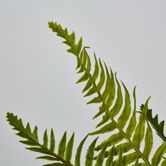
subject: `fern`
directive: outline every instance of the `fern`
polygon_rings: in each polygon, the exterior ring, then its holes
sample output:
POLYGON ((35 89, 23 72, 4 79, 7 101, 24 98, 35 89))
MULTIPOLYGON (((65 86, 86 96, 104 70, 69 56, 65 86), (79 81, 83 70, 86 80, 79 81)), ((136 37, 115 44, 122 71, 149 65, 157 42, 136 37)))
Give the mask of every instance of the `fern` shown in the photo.
MULTIPOLYGON (((28 122, 25 128, 24 126, 21 119, 19 119, 12 113, 7 113, 7 120, 8 120, 10 125, 14 127, 12 128, 17 131, 17 135, 23 138, 25 140, 21 140, 20 142, 28 146, 26 149, 36 152, 44 154, 44 155, 38 157, 37 159, 43 159, 60 162, 60 163, 64 163, 66 165, 71 165, 70 160, 71 156, 71 152, 69 157, 69 149, 66 150, 66 154, 65 155, 66 143, 66 131, 64 134, 59 144, 59 146, 57 154, 55 152, 54 154, 55 148, 55 141, 54 134, 53 130, 51 130, 50 139, 50 145, 48 145, 48 139, 47 130, 45 130, 43 137, 43 143, 40 143, 38 137, 38 128, 36 127, 32 130, 29 123, 28 122), (65 161, 64 159, 64 154, 66 159, 65 161)), ((73 134, 68 144, 68 148, 70 145, 71 149, 70 147, 71 150, 73 146, 74 134, 73 134)))
MULTIPOLYGON (((87 135, 91 136, 107 134, 106 139, 97 144, 97 137, 89 146, 85 158, 85 166, 91 166, 93 165, 100 166, 104 165, 109 166, 122 166, 126 165, 141 166, 157 166, 160 164, 163 166, 166 164, 166 160, 164 157, 166 150, 166 146, 165 137, 163 133, 164 122, 158 123, 158 118, 153 118, 151 112, 148 108, 150 97, 149 97, 139 111, 137 110, 136 97, 136 87, 133 89, 132 96, 123 82, 118 79, 116 74, 110 69, 107 66, 94 52, 94 64, 91 63, 91 59, 87 50, 89 47, 83 46, 82 37, 76 42, 75 33, 69 33, 67 28, 63 28, 60 24, 49 22, 49 26, 58 36, 63 38, 63 42, 69 47, 67 51, 75 56, 77 61, 76 71, 81 75, 77 83, 85 83, 83 90, 84 97, 88 97, 88 101, 87 104, 99 104, 99 109, 93 117, 93 119, 100 118, 100 120, 96 125, 96 129, 87 135), (153 131, 150 125, 151 123, 153 127, 157 132, 157 133, 164 141, 152 155, 153 143, 153 131)), ((74 133, 67 144, 66 131, 64 134, 59 144, 57 153, 55 150, 55 140, 53 130, 51 130, 50 141, 48 139, 47 130, 44 132, 43 143, 39 143, 37 131, 37 127, 36 126, 32 132, 29 123, 24 127, 21 119, 19 119, 11 113, 7 113, 7 119, 14 129, 18 131, 17 135, 25 139, 20 141, 27 145, 27 149, 44 154, 44 156, 39 156, 38 159, 46 159, 55 162, 47 165, 69 165, 80 166, 81 150, 82 152, 83 145, 87 138, 87 136, 83 139, 77 148, 77 151, 75 155, 75 163, 72 162, 72 155, 74 140, 74 133), (50 142, 50 146, 47 145, 50 142)))
MULTIPOLYGON (((88 136, 87 136, 82 140, 77 148, 77 151, 75 155, 75 160, 73 165, 71 161, 72 159, 73 148, 74 142, 74 132, 71 137, 67 143, 67 134, 65 131, 59 143, 57 151, 55 149, 55 139, 53 130, 51 128, 50 138, 50 140, 48 136, 47 131, 46 129, 43 135, 43 141, 41 144, 38 138, 38 130, 37 126, 32 130, 30 125, 28 122, 24 128, 24 126, 22 120, 23 119, 20 119, 12 113, 7 113, 7 119, 10 125, 14 127, 12 128, 18 132, 15 134, 23 138, 20 142, 26 145, 26 149, 30 150, 31 151, 40 153, 45 155, 38 156, 37 159, 42 159, 51 161, 52 163, 44 165, 45 166, 58 166, 62 165, 67 166, 72 166, 72 165, 76 166, 80 166, 80 162, 82 150, 84 144, 88 136)), ((87 152, 85 161, 85 165, 88 166, 92 165, 94 156, 95 145, 98 138, 96 138, 91 144, 88 149, 87 152)), ((96 165, 103 160, 104 160, 104 156, 100 154, 97 161, 96 160, 96 165)))
POLYGON ((123 164, 129 164, 135 162, 138 166, 140 158, 142 160, 142 164, 149 165, 158 165, 161 160, 160 158, 156 163, 154 161, 157 156, 164 154, 159 149, 165 149, 165 143, 162 144, 152 157, 152 161, 149 161, 149 156, 150 156, 153 144, 153 136, 151 128, 147 122, 147 118, 148 104, 150 98, 147 99, 139 117, 139 122, 136 121, 136 100, 135 89, 134 87, 133 94, 134 105, 132 109, 131 102, 131 98, 129 93, 126 87, 123 82, 120 83, 117 78, 116 74, 113 74, 112 70, 107 68, 107 65, 99 59, 97 59, 94 53, 95 62, 94 66, 94 70, 91 69, 91 62, 86 47, 82 47, 82 38, 76 43, 74 31, 71 35, 68 33, 67 29, 63 29, 60 25, 56 23, 50 22, 49 26, 56 34, 64 39, 64 43, 69 46, 68 52, 72 53, 76 56, 77 60, 77 69, 78 73, 83 73, 77 83, 86 82, 83 92, 85 96, 93 96, 88 102, 88 104, 96 103, 100 104, 99 110, 94 117, 95 118, 102 116, 101 121, 97 124, 97 128, 101 127, 89 135, 93 135, 107 133, 112 134, 107 139, 97 146, 96 150, 101 151, 106 145, 108 150, 108 148, 113 146, 120 149, 118 153, 122 153, 121 158, 120 156, 119 160, 112 162, 116 165, 122 157, 123 164), (141 151, 141 145, 144 141, 144 149, 145 150, 141 151), (115 135, 110 132, 118 130, 115 135), (124 98, 123 95, 123 90, 124 92, 124 98))

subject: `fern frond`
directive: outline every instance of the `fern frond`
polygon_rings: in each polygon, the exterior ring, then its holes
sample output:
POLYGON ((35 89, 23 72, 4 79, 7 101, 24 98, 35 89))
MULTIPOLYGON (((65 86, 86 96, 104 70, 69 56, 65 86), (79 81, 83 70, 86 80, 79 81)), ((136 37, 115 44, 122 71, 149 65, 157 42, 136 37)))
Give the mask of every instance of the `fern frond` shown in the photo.
POLYGON ((72 140, 69 141, 67 148, 66 147, 66 131, 64 134, 59 144, 58 153, 55 153, 55 142, 54 133, 52 129, 51 128, 50 141, 49 140, 47 132, 47 130, 45 130, 43 137, 43 142, 41 143, 39 142, 38 135, 38 128, 36 127, 32 130, 29 123, 27 123, 26 128, 23 124, 21 119, 20 119, 12 113, 7 113, 7 120, 12 127, 13 125, 13 129, 17 131, 16 135, 17 135, 23 138, 20 142, 26 145, 27 146, 26 149, 43 154, 45 154, 36 158, 39 159, 43 159, 53 161, 57 161, 59 165, 60 164, 64 164, 69 166, 73 164, 70 163, 71 155, 70 157, 71 153, 73 147, 74 135, 72 136, 72 140), (66 154, 65 156, 64 158, 64 154, 66 154))
MULTIPOLYGON (((47 133, 47 130, 45 130, 43 137, 43 143, 40 143, 38 137, 38 129, 36 126, 32 132, 32 130, 29 123, 28 122, 25 128, 24 126, 21 119, 20 119, 12 113, 7 113, 7 120, 12 127, 13 125, 13 129, 17 131, 16 135, 17 135, 23 138, 20 142, 26 145, 27 145, 26 149, 36 152, 44 154, 44 155, 37 157, 37 159, 43 159, 53 161, 57 161, 56 163, 48 164, 46 165, 64 165, 68 166, 72 165, 70 161, 71 161, 72 154, 74 141, 74 132, 73 134, 68 142, 67 144, 67 133, 65 132, 62 137, 59 144, 57 153, 55 153, 55 142, 54 133, 52 129, 51 128, 50 140, 50 144, 49 146, 49 141, 47 133)), ((80 144, 77 150, 75 161, 75 165, 80 165, 80 158, 83 145, 87 137, 87 135, 82 142, 80 144)))
POLYGON ((68 45, 69 47, 68 51, 76 56, 77 62, 77 72, 81 74, 81 76, 77 83, 85 82, 85 87, 83 88, 83 92, 85 97, 92 97, 86 104, 99 104, 99 111, 95 114, 93 118, 97 118, 102 117, 101 121, 97 125, 97 130, 90 133, 90 135, 94 135, 99 134, 108 133, 111 135, 96 147, 96 150, 98 150, 100 155, 95 160, 99 161, 101 155, 101 162, 103 162, 103 158, 113 147, 114 151, 113 156, 107 158, 109 158, 106 163, 108 163, 112 160, 113 165, 126 165, 130 164, 152 166, 154 162, 155 158, 159 159, 157 163, 161 162, 159 155, 163 156, 163 149, 165 148, 164 144, 158 151, 156 151, 151 162, 149 159, 151 152, 153 144, 153 138, 152 131, 147 121, 148 103, 150 98, 147 99, 142 110, 138 118, 138 122, 136 119, 136 100, 135 89, 134 87, 132 100, 134 100, 132 107, 131 96, 123 82, 119 82, 115 72, 115 75, 112 70, 108 68, 106 64, 96 57, 94 53, 94 70, 92 67, 90 57, 87 51, 87 48, 82 46, 82 38, 80 38, 79 42, 75 42, 75 36, 74 32, 70 34, 67 32, 66 28, 62 28, 59 24, 51 22, 50 21, 49 26, 56 34, 64 39, 64 43, 68 45), (144 142, 144 151, 141 150, 141 146, 144 142), (118 159, 114 159, 115 154, 119 156, 118 159), (114 134, 110 133, 113 131, 117 132, 114 134), (151 140, 149 145, 148 140, 151 140), (126 145, 128 146, 126 149, 126 145))
MULTIPOLYGON (((50 140, 48 136, 47 131, 46 129, 43 135, 43 140, 41 144, 38 138, 38 129, 36 126, 33 130, 28 122, 26 126, 23 125, 22 119, 19 118, 12 113, 7 113, 7 120, 14 130, 17 130, 16 135, 20 136, 22 139, 20 142, 26 145, 28 150, 42 154, 42 155, 36 158, 37 159, 41 159, 46 160, 52 162, 43 166, 80 166, 81 164, 81 159, 83 146, 88 136, 88 135, 81 141, 76 150, 75 157, 74 155, 74 160, 72 163, 72 159, 74 140, 74 132, 68 142, 67 139, 67 134, 65 131, 59 143, 57 151, 55 151, 55 139, 53 129, 51 129, 50 138, 50 140)), ((104 161, 106 146, 105 146, 99 154, 96 154, 95 150, 96 144, 98 137, 88 146, 87 152, 85 158, 85 166, 93 166, 93 164, 97 165, 101 165, 102 161, 103 163, 104 161), (97 156, 97 160, 95 162, 94 159, 94 154, 98 155, 97 156)), ((112 160, 110 159, 109 158, 108 163, 112 160)))
MULTIPOLYGON (((158 136, 165 142, 166 141, 166 137, 164 133, 164 120, 160 122, 159 123, 158 116, 159 115, 155 115, 154 118, 152 114, 152 109, 148 109, 147 114, 147 118, 150 123, 155 130, 158 136)), ((141 109, 142 110, 144 106, 142 103, 140 110, 141 109)))

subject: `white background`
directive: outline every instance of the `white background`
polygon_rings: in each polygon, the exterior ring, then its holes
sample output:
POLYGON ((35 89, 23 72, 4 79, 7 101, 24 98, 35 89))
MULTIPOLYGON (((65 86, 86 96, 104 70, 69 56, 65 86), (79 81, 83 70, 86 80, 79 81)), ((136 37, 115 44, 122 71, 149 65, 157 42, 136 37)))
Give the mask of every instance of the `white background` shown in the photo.
POLYGON ((21 145, 8 124, 5 119, 6 112, 13 112, 24 120, 24 122, 30 122, 33 126, 37 124, 41 132, 46 128, 54 128, 56 137, 58 141, 65 130, 67 130, 70 136, 74 130, 76 133, 76 145, 90 130, 91 132, 95 124, 91 119, 93 113, 97 107, 87 106, 86 101, 81 93, 82 85, 74 85, 78 77, 75 71, 75 57, 65 52, 66 46, 63 45, 61 39, 55 36, 47 26, 47 21, 56 21, 69 28, 70 31, 75 30, 78 37, 83 36, 85 44, 91 46, 93 51, 118 73, 118 78, 124 82, 131 92, 135 85, 137 85, 137 92, 138 106, 145 101, 148 96, 152 96, 150 103, 154 113, 158 113, 161 120, 166 119, 166 108, 165 104, 166 98, 166 78, 165 74, 166 68, 166 46, 166 0, 124 0, 99 1, 95 0, 69 0, 71 1, 63 0, 59 1, 55 0, 27 0, 0 0, 0 165, 5 166, 13 165, 18 166, 42 165, 45 162, 36 160, 37 155, 24 149, 24 145, 21 145))

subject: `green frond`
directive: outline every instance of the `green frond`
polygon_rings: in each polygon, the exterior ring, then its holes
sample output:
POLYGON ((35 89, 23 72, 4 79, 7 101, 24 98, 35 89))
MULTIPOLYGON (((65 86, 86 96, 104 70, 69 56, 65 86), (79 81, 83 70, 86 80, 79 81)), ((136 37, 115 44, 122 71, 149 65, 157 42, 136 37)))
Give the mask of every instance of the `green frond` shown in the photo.
MULTIPOLYGON (((64 42, 70 47, 70 52, 77 56, 77 71, 81 74, 80 78, 76 83, 84 82, 85 84, 83 89, 84 97, 88 97, 88 101, 87 104, 99 104, 99 109, 92 119, 101 118, 99 123, 97 125, 97 129, 88 135, 99 135, 107 133, 109 136, 95 148, 101 154, 108 158, 106 162, 108 166, 108 164, 112 159, 112 165, 125 165, 129 164, 142 165, 152 166, 153 165, 149 159, 152 150, 153 144, 153 136, 152 131, 147 121, 147 115, 149 115, 148 104, 150 98, 148 98, 143 108, 140 113, 136 115, 136 100, 135 87, 133 91, 133 96, 131 97, 130 93, 123 82, 119 82, 117 77, 111 69, 109 72, 107 65, 94 55, 94 63, 92 66, 91 62, 90 57, 85 47, 80 47, 80 51, 77 55, 74 50, 77 48, 77 44, 75 41, 75 34, 70 42, 64 42), (107 151, 108 147, 110 149, 114 149, 110 158, 108 155, 111 150, 107 151), (140 149, 143 142, 145 145, 143 151, 140 149), (120 157, 114 159, 114 155, 118 156, 120 157), (117 131, 113 134, 112 133, 113 131, 117 131), (137 120, 137 115, 138 115, 138 123, 137 120), (142 160, 141 164, 139 161, 142 160), (133 99, 133 103, 131 102, 133 99)), ((63 35, 64 29, 56 23, 49 23, 49 27, 66 41, 68 41, 69 35, 68 32, 66 36, 63 35), (60 31, 57 27, 61 27, 60 31)), ((157 127, 160 134, 165 137, 163 133, 163 122, 158 125, 158 120, 154 120, 151 115, 151 123, 155 123, 157 127)))
POLYGON ((43 155, 36 158, 39 159, 43 159, 51 161, 58 161, 58 163, 65 164, 69 166, 73 165, 70 162, 70 157, 72 149, 72 145, 74 141, 72 137, 72 142, 70 139, 67 148, 66 147, 66 131, 64 134, 59 144, 58 152, 57 153, 53 152, 55 151, 55 142, 54 133, 52 129, 51 128, 50 139, 49 141, 47 131, 46 129, 43 135, 43 140, 41 144, 38 138, 38 130, 37 126, 32 130, 29 123, 28 122, 25 128, 24 126, 21 119, 20 119, 12 113, 7 113, 7 120, 9 123, 13 128, 13 129, 17 131, 16 135, 17 135, 23 138, 20 142, 26 145, 27 147, 25 148, 31 151, 40 153, 45 155, 43 155), (64 153, 66 154, 66 158, 64 158, 64 153), (69 154, 70 152, 70 156, 69 154))
MULTIPOLYGON (((68 142, 67 139, 67 132, 64 132, 64 133, 59 143, 57 153, 55 150, 55 139, 53 129, 51 129, 50 136, 49 138, 47 130, 45 130, 43 136, 42 142, 41 144, 38 138, 38 129, 36 126, 32 131, 32 129, 29 123, 28 122, 25 128, 22 122, 22 119, 20 119, 12 113, 7 113, 7 120, 14 130, 17 130, 16 135, 20 136, 23 140, 19 141, 26 145, 26 149, 27 149, 34 152, 40 153, 40 155, 35 159, 40 159, 50 161, 48 162, 52 162, 44 165, 46 166, 57 165, 72 166, 72 165, 76 166, 80 166, 81 164, 81 159, 83 146, 88 136, 88 135, 82 140, 77 148, 74 158, 75 160, 73 165, 72 163, 72 159, 74 140, 74 132, 72 135, 69 140, 68 142)), ((104 146, 99 154, 97 154, 96 161, 94 161, 94 156, 95 152, 96 144, 98 137, 89 145, 85 158, 85 165, 88 166, 92 166, 93 164, 98 165, 102 165, 105 159, 106 146, 104 146)), ((110 163, 112 159, 109 156, 107 163, 110 163)), ((112 155, 113 156, 114 155, 110 153, 110 155, 112 155)))

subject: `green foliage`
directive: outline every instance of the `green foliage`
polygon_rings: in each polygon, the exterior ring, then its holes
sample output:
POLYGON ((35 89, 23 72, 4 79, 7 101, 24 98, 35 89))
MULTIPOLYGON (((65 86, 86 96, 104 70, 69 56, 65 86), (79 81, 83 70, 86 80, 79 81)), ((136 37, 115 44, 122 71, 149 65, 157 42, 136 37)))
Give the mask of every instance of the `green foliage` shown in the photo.
MULTIPOLYGON (((158 123, 158 117, 152 117, 152 113, 148 110, 149 97, 139 111, 137 110, 136 99, 136 88, 133 89, 132 96, 123 82, 119 81, 116 74, 112 70, 108 68, 106 64, 94 54, 94 64, 91 63, 91 59, 87 50, 90 47, 83 47, 82 37, 77 41, 76 41, 74 32, 68 33, 67 28, 63 28, 60 24, 49 22, 49 27, 59 36, 63 38, 63 42, 69 47, 67 51, 75 56, 77 61, 76 71, 81 75, 77 83, 86 83, 82 91, 84 96, 88 98, 87 104, 99 104, 99 109, 93 117, 93 119, 99 118, 99 121, 96 125, 96 129, 87 135, 91 136, 107 134, 107 136, 97 144, 97 137, 89 146, 85 158, 85 166, 100 166, 104 165, 109 166, 123 166, 127 165, 144 166, 156 166, 160 164, 164 166, 166 162, 164 155, 166 151, 166 146, 165 137, 163 132, 164 122, 158 123), (157 149, 154 153, 152 153, 153 145, 153 131, 149 123, 150 122, 157 133, 164 141, 157 149)), ((69 165, 80 166, 81 164, 80 158, 81 158, 83 146, 88 136, 83 139, 77 148, 74 162, 72 162, 72 156, 74 140, 74 133, 67 142, 67 133, 65 132, 58 146, 58 151, 55 153, 55 140, 53 130, 51 130, 50 139, 50 143, 47 134, 47 129, 44 133, 43 138, 43 144, 39 143, 37 130, 36 126, 32 132, 29 123, 24 127, 21 119, 19 119, 11 113, 7 113, 7 119, 14 129, 18 131, 17 135, 23 138, 21 142, 27 145, 27 149, 44 154, 45 155, 37 158, 42 159, 50 160, 54 163, 47 165, 69 165)))
POLYGON ((53 130, 51 128, 50 140, 50 142, 47 134, 47 130, 45 130, 43 137, 43 143, 40 143, 38 137, 38 128, 36 127, 32 130, 29 123, 28 122, 25 128, 24 126, 21 119, 19 119, 12 113, 7 113, 7 120, 8 120, 10 125, 14 127, 12 128, 18 132, 15 134, 23 138, 20 142, 26 145, 27 145, 26 149, 43 154, 45 154, 36 158, 39 159, 45 159, 47 160, 60 162, 65 164, 66 165, 71 165, 70 160, 70 155, 68 158, 68 154, 71 152, 73 145, 73 135, 72 137, 72 141, 70 140, 68 144, 68 147, 70 146, 70 149, 66 147, 66 131, 64 134, 59 144, 58 153, 55 153, 55 139, 53 130), (64 153, 66 153, 66 155, 64 158, 64 153))
MULTIPOLYGON (((46 129, 43 135, 43 140, 41 144, 38 138, 38 129, 36 125, 32 131, 30 124, 28 122, 24 127, 22 120, 23 119, 20 119, 12 113, 7 113, 7 119, 10 125, 14 127, 12 128, 18 132, 15 134, 23 138, 20 142, 26 145, 26 149, 31 150, 29 151, 37 152, 43 154, 42 156, 37 157, 37 159, 43 159, 48 160, 54 162, 54 163, 44 165, 46 166, 63 165, 68 166, 72 166, 71 159, 72 159, 72 155, 74 142, 74 132, 68 142, 67 141, 67 133, 65 132, 62 137, 59 143, 57 153, 55 150, 55 139, 53 130, 51 128, 50 138, 50 140, 48 136, 47 131, 46 129)), ((80 143, 77 149, 75 157, 75 166, 80 166, 80 162, 82 149, 85 142, 88 136, 86 136, 80 143)), ((94 149, 97 139, 95 139, 89 147, 87 151, 87 156, 85 162, 88 163, 93 162, 94 149)))

